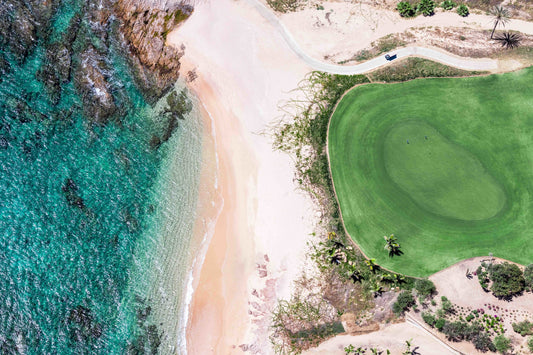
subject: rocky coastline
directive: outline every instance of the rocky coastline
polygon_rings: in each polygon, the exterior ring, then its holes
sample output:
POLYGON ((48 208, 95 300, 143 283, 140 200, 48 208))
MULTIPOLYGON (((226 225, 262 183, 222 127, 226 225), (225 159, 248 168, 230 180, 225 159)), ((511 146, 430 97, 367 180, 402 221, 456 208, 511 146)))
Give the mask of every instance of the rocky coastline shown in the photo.
POLYGON ((31 0, 23 2, 16 0, 5 0, 0 5, 0 16, 4 19, 0 24, 0 74, 7 74, 14 65, 24 67, 30 58, 39 54, 36 47, 43 46, 45 59, 35 73, 36 79, 42 83, 47 100, 54 106, 59 105, 66 85, 72 80, 84 107, 84 115, 90 123, 98 125, 106 124, 109 120, 120 120, 123 110, 119 109, 123 95, 122 88, 113 81, 113 66, 110 59, 112 47, 115 43, 127 58, 128 65, 136 84, 148 103, 153 104, 172 88, 179 75, 180 60, 185 48, 178 49, 165 45, 166 35, 193 12, 193 7, 183 2, 166 6, 155 6, 142 0, 117 0, 79 1, 79 8, 69 21, 66 29, 54 36, 54 17, 61 2, 57 0, 31 0))

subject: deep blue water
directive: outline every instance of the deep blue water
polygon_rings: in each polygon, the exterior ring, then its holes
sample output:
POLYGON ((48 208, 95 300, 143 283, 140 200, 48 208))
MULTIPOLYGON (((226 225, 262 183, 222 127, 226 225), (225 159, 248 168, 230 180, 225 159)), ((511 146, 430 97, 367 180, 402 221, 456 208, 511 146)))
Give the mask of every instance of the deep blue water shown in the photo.
POLYGON ((86 43, 91 43, 97 48, 103 47, 91 31, 84 16, 84 0, 66 0, 61 2, 49 26, 50 32, 42 37, 23 63, 4 45, 0 52, 10 66, 0 82, 0 353, 66 354, 156 353, 164 333, 153 316, 155 305, 142 293, 137 294, 131 284, 138 245, 143 241, 159 208, 155 188, 159 174, 172 150, 168 142, 156 147, 150 144, 153 135, 161 135, 166 123, 163 113, 152 109, 136 86, 120 44, 112 35, 102 52, 105 57, 107 79, 120 112, 102 126, 84 116, 84 103, 74 83, 75 73, 71 73, 71 79, 61 84, 60 101, 51 97, 37 75, 47 60, 46 49, 53 41, 61 41, 73 16, 82 15, 81 28, 73 48, 73 62, 86 43))

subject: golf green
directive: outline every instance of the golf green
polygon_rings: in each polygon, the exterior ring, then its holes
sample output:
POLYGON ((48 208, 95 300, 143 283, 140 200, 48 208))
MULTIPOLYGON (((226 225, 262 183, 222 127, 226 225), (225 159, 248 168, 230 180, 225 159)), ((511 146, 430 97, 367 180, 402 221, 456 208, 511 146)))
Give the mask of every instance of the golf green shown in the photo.
POLYGON ((466 258, 490 254, 524 264, 533 263, 533 67, 514 73, 471 78, 437 79, 422 79, 396 84, 369 84, 357 87, 348 92, 339 103, 331 119, 328 136, 328 149, 332 176, 346 230, 367 256, 376 259, 377 263, 389 269, 412 276, 427 276, 466 258), (383 236, 395 233, 404 255, 388 257, 383 236))

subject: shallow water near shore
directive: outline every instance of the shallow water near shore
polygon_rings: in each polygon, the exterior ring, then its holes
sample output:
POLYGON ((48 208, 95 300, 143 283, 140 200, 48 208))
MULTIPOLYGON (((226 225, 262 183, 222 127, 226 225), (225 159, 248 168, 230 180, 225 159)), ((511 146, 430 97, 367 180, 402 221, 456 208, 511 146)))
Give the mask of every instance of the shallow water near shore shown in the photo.
MULTIPOLYGON (((0 83, 0 347, 5 353, 52 354, 178 353, 182 330, 186 283, 196 246, 191 246, 202 161, 202 125, 195 108, 181 120, 168 141, 155 145, 152 137, 164 135, 168 118, 164 111, 165 98, 152 108, 135 85, 120 43, 111 39, 106 50, 98 49, 108 67, 105 74, 120 112, 104 124, 98 124, 87 118, 82 96, 75 86, 76 66, 72 66, 72 79, 61 83, 59 97, 50 95, 38 74, 46 63, 49 43, 60 41, 73 15, 83 12, 83 1, 62 1, 51 22, 51 30, 22 62, 6 47, 0 48, 0 57, 8 64, 0 83)), ((88 41, 99 47, 83 20, 73 47, 73 64, 88 41)), ((181 83, 174 91, 180 92, 184 89, 181 83)))

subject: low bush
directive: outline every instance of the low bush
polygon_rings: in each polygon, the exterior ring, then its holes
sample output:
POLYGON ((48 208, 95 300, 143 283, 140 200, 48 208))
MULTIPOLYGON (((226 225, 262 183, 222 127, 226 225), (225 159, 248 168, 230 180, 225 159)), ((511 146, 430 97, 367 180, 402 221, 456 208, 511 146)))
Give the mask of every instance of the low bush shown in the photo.
POLYGON ((273 9, 276 11, 284 13, 294 11, 296 11, 298 7, 300 4, 300 0, 267 0, 268 5, 273 9))
POLYGON ((446 321, 444 318, 438 318, 435 323, 435 328, 436 328, 440 331, 442 331, 447 322, 446 321))
POLYGON ((402 1, 398 3, 396 8, 401 16, 404 17, 413 17, 417 14, 415 10, 412 6, 410 2, 406 1, 402 1))
POLYGON ((531 352, 533 353, 533 337, 529 337, 527 344, 530 351, 531 352))
POLYGON ((487 333, 483 332, 474 337, 473 342, 474 345, 476 349, 481 351, 484 352, 489 351, 489 350, 493 352, 497 350, 493 343, 490 337, 487 333))
POLYGON ((460 16, 465 17, 467 17, 469 14, 469 10, 467 6, 463 4, 462 4, 457 7, 457 12, 460 16))
POLYGON ((393 312, 398 315, 402 314, 415 304, 415 301, 410 291, 402 291, 398 296, 397 300, 393 305, 393 312))
POLYGON ((533 323, 529 322, 528 320, 524 320, 524 321, 517 323, 512 323, 513 330, 517 333, 523 336, 529 335, 533 335, 533 323))
POLYGON ((452 0, 445 0, 441 3, 441 7, 445 10, 450 10, 454 8, 457 4, 452 0))
POLYGON ((422 318, 426 324, 427 324, 432 327, 435 327, 436 319, 434 315, 428 312, 424 312, 423 314, 422 312, 422 318))
POLYGON ((495 337, 493 342, 496 350, 501 353, 504 354, 510 350, 511 348, 511 344, 510 339, 507 338, 503 335, 499 335, 495 337))
POLYGON ((425 16, 431 16, 434 14, 435 6, 436 8, 436 3, 432 0, 421 0, 418 5, 417 8, 417 12, 422 14, 425 16))

